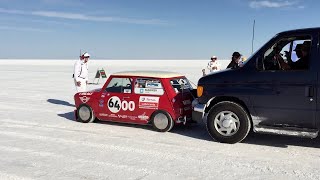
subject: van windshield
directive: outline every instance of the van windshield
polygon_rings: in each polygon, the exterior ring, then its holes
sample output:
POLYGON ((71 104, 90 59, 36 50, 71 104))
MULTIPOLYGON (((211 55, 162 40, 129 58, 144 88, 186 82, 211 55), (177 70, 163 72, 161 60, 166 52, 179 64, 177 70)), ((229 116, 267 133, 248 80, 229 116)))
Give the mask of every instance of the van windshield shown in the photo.
POLYGON ((177 93, 182 92, 182 90, 192 91, 193 90, 192 86, 188 80, 188 79, 184 77, 185 78, 175 78, 170 80, 171 85, 175 91, 177 93))

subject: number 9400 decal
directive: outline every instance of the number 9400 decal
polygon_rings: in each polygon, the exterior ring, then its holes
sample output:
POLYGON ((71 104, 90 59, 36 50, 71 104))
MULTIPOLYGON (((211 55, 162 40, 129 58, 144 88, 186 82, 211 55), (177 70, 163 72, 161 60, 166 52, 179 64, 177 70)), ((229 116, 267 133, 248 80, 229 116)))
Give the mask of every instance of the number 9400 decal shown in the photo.
POLYGON ((135 105, 134 101, 129 101, 129 102, 125 100, 121 101, 119 97, 115 96, 112 96, 108 101, 107 105, 109 110, 113 113, 117 113, 122 109, 124 111, 128 111, 126 110, 133 111, 134 111, 135 107, 135 105))

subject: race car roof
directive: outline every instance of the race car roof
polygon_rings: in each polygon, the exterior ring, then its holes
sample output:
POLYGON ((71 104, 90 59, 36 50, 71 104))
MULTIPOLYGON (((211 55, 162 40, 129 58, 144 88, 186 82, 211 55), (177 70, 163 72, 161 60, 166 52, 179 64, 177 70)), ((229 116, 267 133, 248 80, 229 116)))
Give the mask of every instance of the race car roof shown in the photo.
POLYGON ((149 77, 164 78, 179 77, 184 76, 184 75, 177 73, 173 72, 159 71, 126 71, 122 72, 118 72, 111 75, 120 76, 132 76, 149 77))

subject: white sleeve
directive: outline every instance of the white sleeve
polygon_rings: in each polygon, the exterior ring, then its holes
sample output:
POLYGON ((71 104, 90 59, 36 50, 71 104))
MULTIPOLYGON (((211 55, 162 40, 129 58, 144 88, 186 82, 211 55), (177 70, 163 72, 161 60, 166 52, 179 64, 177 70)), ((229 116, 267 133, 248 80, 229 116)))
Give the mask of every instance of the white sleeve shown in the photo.
POLYGON ((207 66, 207 67, 211 72, 212 69, 210 61, 207 66))
POLYGON ((88 68, 88 63, 86 63, 87 73, 87 75, 85 79, 86 79, 87 82, 88 80, 88 75, 89 71, 88 73, 89 66, 88 68))
POLYGON ((78 60, 75 64, 74 69, 74 78, 76 81, 80 81, 80 78, 79 78, 81 71, 81 62, 80 64, 78 60))
POLYGON ((221 70, 221 65, 218 61, 217 64, 217 70, 221 70))

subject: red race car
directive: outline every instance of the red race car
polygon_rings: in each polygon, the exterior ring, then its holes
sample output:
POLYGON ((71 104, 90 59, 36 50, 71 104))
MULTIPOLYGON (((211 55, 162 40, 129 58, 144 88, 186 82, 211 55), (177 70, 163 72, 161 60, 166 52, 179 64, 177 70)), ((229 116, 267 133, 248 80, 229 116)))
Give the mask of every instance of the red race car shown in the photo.
POLYGON ((112 121, 139 124, 151 124, 157 131, 164 132, 171 130, 174 125, 183 123, 184 124, 192 118, 192 106, 191 104, 194 98, 193 94, 194 90, 186 77, 180 74, 169 72, 147 71, 133 71, 131 72, 121 72, 113 74, 110 76, 102 88, 94 91, 78 93, 74 96, 76 108, 75 113, 77 120, 84 123, 93 122, 96 118, 103 121, 112 121))

